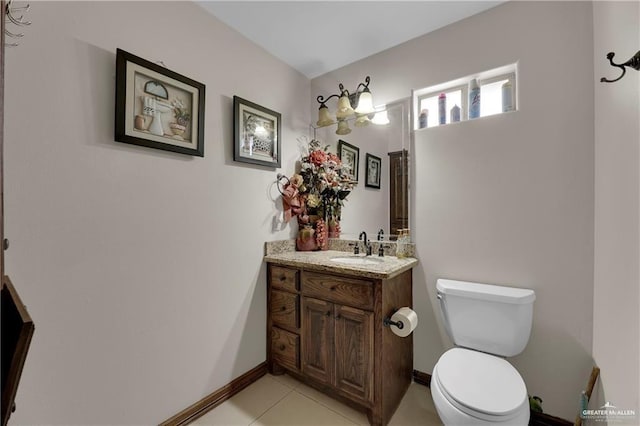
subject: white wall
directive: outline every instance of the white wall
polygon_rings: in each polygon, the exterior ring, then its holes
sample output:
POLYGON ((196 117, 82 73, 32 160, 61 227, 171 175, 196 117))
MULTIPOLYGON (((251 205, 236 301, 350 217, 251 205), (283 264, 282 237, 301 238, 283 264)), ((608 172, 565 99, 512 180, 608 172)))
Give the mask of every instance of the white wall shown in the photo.
POLYGON ((598 408, 608 401, 621 409, 635 409, 638 416, 635 421, 640 421, 640 224, 640 148, 640 73, 629 68, 623 80, 613 83, 599 83, 600 77, 617 78, 621 71, 610 66, 606 56, 609 51, 615 52, 614 63, 625 62, 638 51, 640 44, 640 4, 636 2, 594 2, 594 52, 595 86, 595 243, 593 352, 595 360, 601 369, 599 386, 592 407, 598 408))
POLYGON ((371 90, 378 103, 408 96, 410 91, 518 62, 519 112, 415 132, 412 150, 411 223, 420 263, 414 274, 414 304, 421 321, 414 339, 414 368, 430 373, 439 356, 451 344, 441 328, 435 296, 435 279, 443 277, 517 286, 536 289, 534 328, 526 352, 512 360, 525 379, 530 393, 543 397, 545 412, 572 420, 576 414, 579 393, 586 383, 591 367, 593 283, 593 226, 594 192, 592 7, 590 2, 510 2, 313 80, 312 89, 329 81, 354 81, 371 74, 371 90))
POLYGON ((308 134, 308 111, 309 81, 189 2, 32 2, 28 18, 32 21, 19 48, 6 50, 5 191, 6 234, 11 240, 6 267, 37 325, 17 397, 13 424, 157 424, 265 360, 265 268, 262 262, 264 240, 289 238, 290 230, 271 233, 271 220, 276 211, 275 170, 237 163, 232 160, 232 96, 237 95, 283 113, 283 172, 289 173, 299 155, 295 138, 308 134), (115 48, 121 48, 206 84, 205 158, 198 158, 114 142, 115 48))

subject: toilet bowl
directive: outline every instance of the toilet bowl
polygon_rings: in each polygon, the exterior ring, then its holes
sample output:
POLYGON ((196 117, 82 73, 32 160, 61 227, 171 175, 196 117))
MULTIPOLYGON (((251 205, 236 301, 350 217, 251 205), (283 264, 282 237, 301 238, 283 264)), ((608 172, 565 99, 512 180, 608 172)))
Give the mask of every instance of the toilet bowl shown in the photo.
POLYGON ((434 367, 431 382, 431 392, 436 409, 444 425, 527 425, 530 417, 528 397, 524 381, 518 372, 504 357, 517 355, 524 350, 530 335, 535 294, 533 290, 440 279, 436 282, 443 322, 446 330, 456 346, 443 354, 434 367))
POLYGON ((431 382, 431 391, 433 400, 439 415, 445 425, 527 425, 529 420, 529 404, 525 384, 518 372, 504 359, 487 354, 462 348, 453 348, 442 355, 433 372, 431 382))

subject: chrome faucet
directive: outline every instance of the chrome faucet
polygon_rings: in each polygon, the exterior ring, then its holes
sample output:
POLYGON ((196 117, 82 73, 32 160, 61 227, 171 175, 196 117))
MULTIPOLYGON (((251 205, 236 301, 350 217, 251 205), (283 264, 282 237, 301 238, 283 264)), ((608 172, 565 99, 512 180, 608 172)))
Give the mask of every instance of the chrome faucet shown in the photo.
POLYGON ((368 241, 366 232, 362 231, 359 236, 359 240, 363 241, 365 250, 366 250, 366 256, 368 256, 372 255, 372 246, 370 242, 368 241))

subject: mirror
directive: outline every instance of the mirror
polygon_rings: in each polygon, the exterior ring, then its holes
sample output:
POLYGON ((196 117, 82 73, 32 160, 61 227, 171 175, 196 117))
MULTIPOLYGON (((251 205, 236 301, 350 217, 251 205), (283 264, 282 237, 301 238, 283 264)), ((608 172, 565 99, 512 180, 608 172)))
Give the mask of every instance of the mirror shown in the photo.
POLYGON ((336 135, 337 124, 319 128, 312 126, 313 137, 320 141, 322 145, 329 145, 330 151, 339 155, 340 140, 346 143, 349 150, 358 153, 358 183, 345 200, 340 222, 341 232, 340 238, 353 240, 358 238, 361 231, 366 231, 369 239, 375 240, 380 229, 384 231, 384 240, 395 240, 399 229, 409 228, 408 183, 408 159, 410 143, 410 97, 385 105, 389 123, 385 125, 370 124, 363 127, 356 127, 354 118, 347 120, 352 132, 346 135, 336 135), (370 167, 367 167, 368 154, 375 157, 369 157, 370 167), (377 164, 381 164, 380 170, 376 170, 377 164))

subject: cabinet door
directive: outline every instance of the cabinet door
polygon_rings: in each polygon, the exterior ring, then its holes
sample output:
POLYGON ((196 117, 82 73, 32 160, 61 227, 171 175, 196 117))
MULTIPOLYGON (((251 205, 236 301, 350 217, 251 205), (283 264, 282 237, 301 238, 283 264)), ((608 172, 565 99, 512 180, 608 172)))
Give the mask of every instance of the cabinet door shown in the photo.
POLYGON ((373 313, 350 307, 335 305, 335 312, 335 386, 342 391, 364 401, 373 401, 373 370, 374 318, 373 313))
POLYGON ((303 307, 302 330, 302 369, 303 373, 321 382, 328 384, 332 383, 331 379, 333 370, 333 330, 334 324, 332 303, 307 297, 303 297, 302 303, 303 307))

